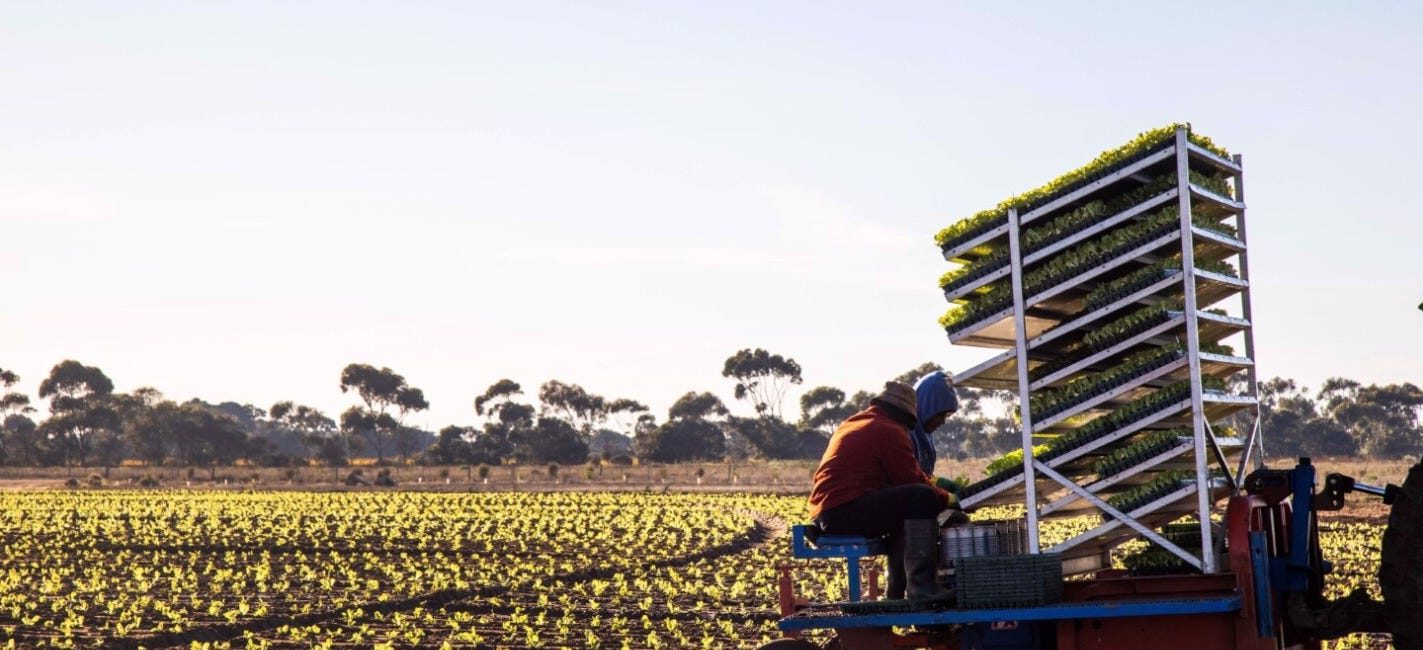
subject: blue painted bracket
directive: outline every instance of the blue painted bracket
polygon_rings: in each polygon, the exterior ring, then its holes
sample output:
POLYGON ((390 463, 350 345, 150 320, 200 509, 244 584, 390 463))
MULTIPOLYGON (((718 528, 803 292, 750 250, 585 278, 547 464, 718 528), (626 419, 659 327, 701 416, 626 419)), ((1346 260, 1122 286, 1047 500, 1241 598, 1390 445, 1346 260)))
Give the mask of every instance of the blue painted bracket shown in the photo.
POLYGON ((1254 601, 1258 635, 1262 638, 1272 638, 1274 634, 1273 610, 1271 600, 1272 586, 1266 534, 1262 531, 1250 531, 1249 536, 1252 569, 1254 576, 1254 601))
POLYGON ((1329 563, 1323 562, 1317 572, 1311 565, 1311 555, 1314 550, 1313 541, 1315 518, 1313 502, 1315 483, 1315 469, 1309 458, 1300 458, 1297 466, 1288 472, 1292 497, 1288 555, 1271 557, 1269 574, 1272 585, 1281 592, 1305 592, 1309 590, 1311 578, 1321 578, 1330 571, 1329 563))
POLYGON ((868 556, 887 554, 887 547, 882 539, 872 539, 860 536, 836 535, 819 535, 813 542, 809 540, 806 534, 807 525, 797 525, 792 528, 793 557, 805 559, 845 558, 847 562, 848 583, 848 600, 852 602, 859 601, 861 592, 860 559, 868 556))

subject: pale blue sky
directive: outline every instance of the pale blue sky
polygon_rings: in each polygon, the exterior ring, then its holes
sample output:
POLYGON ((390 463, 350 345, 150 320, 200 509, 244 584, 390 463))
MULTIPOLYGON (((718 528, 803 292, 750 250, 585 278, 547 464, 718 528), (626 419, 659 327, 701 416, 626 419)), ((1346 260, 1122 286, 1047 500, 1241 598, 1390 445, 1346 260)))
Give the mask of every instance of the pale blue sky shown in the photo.
POLYGON ((689 388, 731 395, 720 364, 734 350, 758 345, 800 360, 807 384, 861 389, 928 359, 961 371, 990 352, 950 346, 934 319, 946 308, 935 281, 946 266, 931 241, 938 228, 1074 167, 1143 130, 1181 119, 1245 157, 1260 370, 1312 384, 1332 374, 1379 382, 1423 380, 1423 210, 1418 207, 1423 22, 1417 3, 731 3, 0 2, 0 262, 7 280, 0 317, 0 366, 20 372, 31 394, 52 364, 67 357, 103 367, 123 390, 151 384, 173 396, 270 404, 288 398, 337 412, 352 401, 337 390, 339 368, 354 360, 393 367, 426 392, 434 406, 416 424, 471 423, 471 397, 506 375, 532 388, 551 377, 664 408, 689 388))

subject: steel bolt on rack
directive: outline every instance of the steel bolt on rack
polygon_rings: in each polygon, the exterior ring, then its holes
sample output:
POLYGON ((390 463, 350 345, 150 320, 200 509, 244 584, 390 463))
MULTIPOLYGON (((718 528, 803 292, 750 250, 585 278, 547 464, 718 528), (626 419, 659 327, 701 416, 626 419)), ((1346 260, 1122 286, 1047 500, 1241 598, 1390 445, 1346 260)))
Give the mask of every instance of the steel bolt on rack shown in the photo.
POLYGON ((950 302, 971 299, 975 291, 1008 276, 1012 290, 1012 306, 952 330, 951 343, 1006 349, 987 361, 957 375, 957 383, 975 388, 1016 389, 1021 426, 1022 474, 979 489, 960 501, 965 508, 1021 502, 1025 505, 1029 553, 1062 553, 1066 573, 1081 573, 1106 566, 1110 549, 1135 537, 1146 538, 1206 574, 1219 572, 1211 517, 1216 500, 1238 490, 1244 472, 1261 465, 1264 455, 1260 432, 1241 157, 1224 158, 1190 141, 1186 128, 1180 126, 1167 146, 1025 213, 1009 208, 1006 223, 944 251, 945 259, 968 264, 987 246, 1007 244, 1009 264, 945 293, 950 302), (1178 229, 1075 273, 1075 277, 1025 296, 1027 270, 1070 248, 1175 203, 1178 229), (1173 333, 1182 334, 1183 357, 1045 417, 1034 417, 1030 396, 1090 369, 1108 367, 1123 354, 1166 342, 1173 333), (1142 180, 1146 173, 1175 172, 1175 186, 1026 255, 1022 243, 1025 225, 1142 180), (1190 381, 1189 395, 1085 444, 1049 458, 1034 458, 1033 440, 1073 430, 1084 417, 1112 409, 1179 379, 1190 381), (1033 380, 1028 374, 1033 365, 1064 355, 1063 343, 1136 307, 1173 291, 1181 305, 1166 321, 1033 380), (1094 476, 1087 458, 1126 444, 1141 430, 1186 427, 1191 433, 1182 443, 1107 476, 1094 476), (1080 292, 1135 265, 1179 255, 1181 269, 1088 313, 1080 292), (1109 503, 1111 495, 1175 468, 1189 469, 1195 480, 1126 512, 1109 503), (1100 526, 1044 549, 1038 532, 1041 518, 1082 514, 1088 508, 1103 514, 1100 526), (1199 523, 1200 556, 1169 540, 1155 529, 1192 514, 1199 523), (1218 437, 1211 422, 1250 408, 1255 410, 1244 437, 1218 437), (1219 173, 1233 180, 1234 198, 1191 184, 1192 168, 1219 173), (1237 335, 1244 337, 1243 357, 1202 352, 1202 345, 1237 335), (1208 391, 1202 378, 1228 379, 1244 372, 1244 395, 1208 391), (1220 261, 1232 257, 1238 260, 1239 278, 1200 269, 1197 260, 1220 261), (1235 237, 1194 225, 1193 213, 1215 220, 1235 219, 1235 237), (1204 312, 1204 308, 1237 295, 1241 301, 1240 317, 1204 312))

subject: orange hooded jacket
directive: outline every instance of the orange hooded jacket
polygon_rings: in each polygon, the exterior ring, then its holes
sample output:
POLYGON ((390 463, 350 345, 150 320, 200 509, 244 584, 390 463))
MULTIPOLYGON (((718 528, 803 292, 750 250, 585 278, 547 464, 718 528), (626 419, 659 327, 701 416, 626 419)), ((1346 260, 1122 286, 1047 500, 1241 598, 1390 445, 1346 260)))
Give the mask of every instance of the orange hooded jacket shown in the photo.
POLYGON ((871 406, 845 420, 832 435, 814 476, 814 482, 809 499, 812 519, 829 509, 849 502, 871 491, 900 485, 920 483, 933 487, 939 495, 942 507, 949 507, 950 494, 934 485, 933 477, 924 473, 916 460, 908 431, 878 406, 871 406))

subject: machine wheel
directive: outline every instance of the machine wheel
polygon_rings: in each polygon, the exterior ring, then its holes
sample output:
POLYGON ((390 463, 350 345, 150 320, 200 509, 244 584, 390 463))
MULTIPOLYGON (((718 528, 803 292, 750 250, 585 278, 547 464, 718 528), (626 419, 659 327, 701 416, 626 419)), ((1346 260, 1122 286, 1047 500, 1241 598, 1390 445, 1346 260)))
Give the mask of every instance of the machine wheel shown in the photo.
POLYGON ((1423 462, 1411 468, 1399 494, 1392 506, 1387 527, 1383 536, 1379 580, 1384 601, 1384 613, 1390 622, 1394 648, 1398 650, 1423 650, 1423 621, 1417 614, 1423 610, 1423 462))

